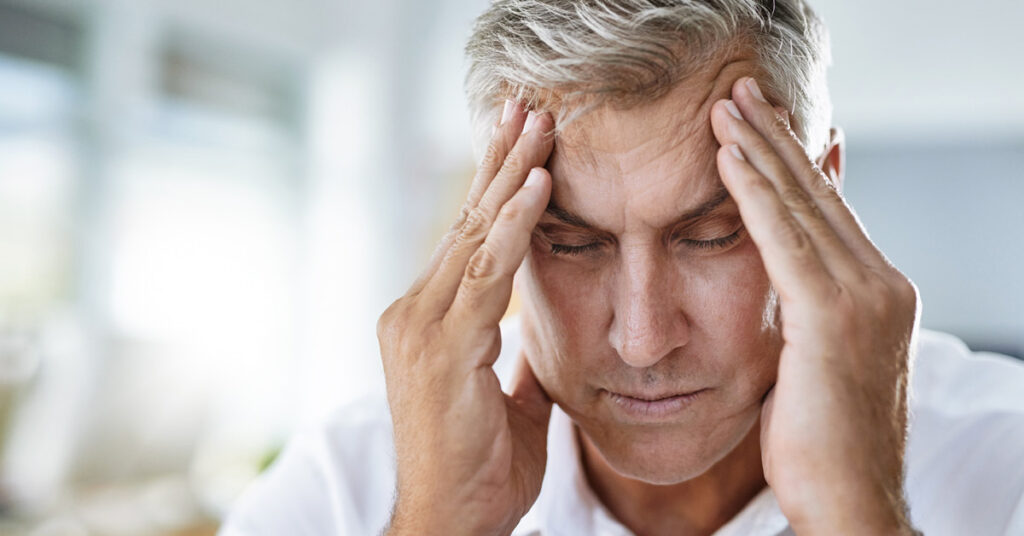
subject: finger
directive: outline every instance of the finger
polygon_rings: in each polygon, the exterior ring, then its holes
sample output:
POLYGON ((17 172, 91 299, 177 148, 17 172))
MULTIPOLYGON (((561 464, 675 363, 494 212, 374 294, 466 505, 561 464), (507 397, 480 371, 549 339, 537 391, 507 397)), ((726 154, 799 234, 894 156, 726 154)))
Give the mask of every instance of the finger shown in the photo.
POLYGON ((532 114, 533 119, 528 119, 519 138, 477 206, 471 210, 464 224, 443 256, 438 268, 420 293, 424 300, 438 311, 444 311, 450 306, 462 279, 468 262, 486 238, 499 212, 509 199, 519 190, 531 168, 544 165, 553 147, 553 138, 548 134, 554 123, 549 114, 532 114))
POLYGON ((862 264, 836 233, 815 202, 795 179, 788 166, 775 151, 774 146, 746 121, 732 101, 724 100, 716 103, 712 111, 712 125, 716 136, 723 145, 738 144, 748 164, 771 182, 783 204, 803 228, 819 253, 824 264, 833 275, 844 278, 856 275, 862 268, 862 264))
POLYGON ((787 127, 791 126, 790 125, 789 112, 784 108, 780 106, 775 106, 774 109, 777 113, 779 117, 783 119, 787 127))
POLYGON ((742 219, 752 239, 757 246, 767 273, 783 302, 797 301, 810 298, 810 303, 818 303, 835 292, 835 283, 806 232, 783 203, 772 184, 745 159, 738 145, 731 144, 718 149, 717 162, 722 181, 737 204, 742 219))
MULTIPOLYGON (((873 244, 851 208, 846 203, 836 187, 821 170, 809 155, 790 126, 789 121, 779 122, 777 112, 768 102, 754 78, 745 77, 737 80, 733 87, 733 98, 742 115, 752 124, 754 128, 772 144, 781 159, 793 173, 795 178, 803 188, 815 201, 840 238, 861 261, 871 266, 883 266, 887 264, 883 255, 873 244)), ((815 152, 821 148, 812 148, 815 152)))
POLYGON ((512 291, 513 277, 528 250, 532 233, 549 200, 551 183, 549 172, 539 167, 532 170, 527 181, 502 208, 484 243, 477 248, 465 268, 463 276, 460 280, 456 296, 444 320, 461 330, 486 330, 495 327, 507 309, 512 291))
POLYGON ((518 150, 520 143, 508 155, 491 184, 481 196, 478 206, 488 214, 496 214, 510 197, 517 192, 523 184, 526 177, 532 168, 544 166, 553 148, 553 137, 549 136, 553 123, 551 116, 546 113, 531 112, 523 129, 526 143, 522 151, 518 150))
POLYGON ((527 114, 521 102, 506 100, 499 122, 495 125, 496 129, 485 154, 475 174, 465 201, 456 220, 436 247, 425 268, 411 287, 408 294, 413 295, 419 293, 430 278, 436 271, 445 253, 451 246, 472 209, 478 205, 482 196, 500 169, 502 164, 514 145, 523 128, 527 114))
MULTIPOLYGON (((493 137, 495 141, 485 154, 474 178, 467 196, 466 205, 471 209, 477 205, 488 187, 501 169, 508 155, 515 145, 524 128, 528 115, 522 102, 506 100, 501 119, 493 137)), ((468 209, 462 213, 468 215, 468 209)))

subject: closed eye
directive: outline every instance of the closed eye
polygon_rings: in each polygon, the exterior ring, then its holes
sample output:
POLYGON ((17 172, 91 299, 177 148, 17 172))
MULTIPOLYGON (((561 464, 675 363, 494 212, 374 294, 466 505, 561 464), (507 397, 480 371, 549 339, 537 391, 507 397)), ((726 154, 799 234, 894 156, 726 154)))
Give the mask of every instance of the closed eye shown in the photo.
POLYGON ((601 244, 599 241, 577 246, 571 245, 556 244, 552 243, 551 246, 551 253, 558 255, 578 255, 596 250, 601 244))
MULTIPOLYGON (((725 236, 709 239, 698 240, 694 239, 678 239, 677 242, 689 248, 706 251, 725 248, 734 244, 742 238, 745 228, 741 225, 737 230, 730 234, 725 236)), ((550 243, 550 250, 551 254, 573 256, 593 252, 602 247, 603 241, 595 241, 579 245, 570 245, 566 244, 550 243)))
POLYGON ((741 227, 731 234, 723 237, 705 240, 681 239, 678 241, 689 247, 706 250, 721 248, 731 245, 738 241, 741 237, 742 232, 745 228, 741 227))
MULTIPOLYGON (((702 250, 710 250, 728 247, 740 240, 744 229, 741 227, 731 234, 726 236, 704 240, 680 239, 679 242, 691 248, 702 250)), ((568 255, 572 256, 584 254, 598 249, 603 244, 600 242, 592 242, 581 245, 570 245, 550 243, 551 253, 557 255, 568 255)))

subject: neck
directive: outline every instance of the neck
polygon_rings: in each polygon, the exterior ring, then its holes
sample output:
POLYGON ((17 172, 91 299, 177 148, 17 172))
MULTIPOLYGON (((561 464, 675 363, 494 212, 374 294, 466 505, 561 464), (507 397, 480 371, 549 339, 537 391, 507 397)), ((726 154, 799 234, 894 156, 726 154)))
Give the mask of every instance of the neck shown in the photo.
POLYGON ((763 473, 759 441, 760 424, 755 424, 745 438, 725 457, 700 476, 674 485, 656 485, 622 476, 607 464, 591 442, 577 431, 582 453, 584 470, 590 485, 599 499, 619 521, 639 536, 682 535, 710 535, 738 514, 766 485, 763 473))

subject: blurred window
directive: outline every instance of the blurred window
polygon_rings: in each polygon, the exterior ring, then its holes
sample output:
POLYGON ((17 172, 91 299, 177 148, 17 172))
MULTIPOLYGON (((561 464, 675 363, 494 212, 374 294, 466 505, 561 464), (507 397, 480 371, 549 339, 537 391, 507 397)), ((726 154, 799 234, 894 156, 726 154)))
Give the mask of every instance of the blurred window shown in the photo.
MULTIPOLYGON (((297 298, 298 214, 299 179, 294 121, 289 113, 294 98, 284 74, 248 62, 254 55, 236 51, 217 55, 217 47, 205 46, 200 50, 178 46, 172 40, 157 59, 158 81, 151 113, 144 122, 140 138, 111 165, 113 231, 111 312, 114 331, 123 340, 141 342, 154 349, 151 369, 170 375, 171 385, 201 392, 217 401, 212 408, 200 408, 223 433, 249 434, 248 443, 267 441, 269 435, 283 434, 292 417, 288 379, 296 349, 294 318, 297 298), (261 429, 237 430, 247 425, 261 429)), ((182 413, 182 427, 197 422, 182 413)), ((177 437, 195 435, 179 428, 177 437)), ((135 357, 146 360, 145 351, 135 357)))
POLYGON ((28 14, 10 6, 0 6, 0 329, 32 323, 58 302, 67 299, 73 275, 70 270, 71 223, 69 217, 77 165, 75 159, 75 111, 80 99, 80 83, 73 66, 75 62, 74 49, 78 34, 74 27, 49 18, 28 14))

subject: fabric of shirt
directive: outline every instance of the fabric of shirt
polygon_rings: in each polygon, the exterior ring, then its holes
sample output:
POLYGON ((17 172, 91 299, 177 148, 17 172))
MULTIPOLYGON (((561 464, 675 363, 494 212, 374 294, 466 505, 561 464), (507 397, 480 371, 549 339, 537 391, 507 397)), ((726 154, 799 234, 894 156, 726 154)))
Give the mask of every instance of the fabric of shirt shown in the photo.
MULTIPOLYGON (((1024 535, 1024 363, 1003 355, 970 351, 959 339, 946 334, 922 330, 911 376, 909 434, 906 455, 905 494, 914 526, 929 536, 1024 535)), ((392 427, 384 394, 346 405, 321 426, 297 434, 274 464, 241 496, 222 528, 220 536, 321 535, 362 536, 379 535, 387 523, 394 501, 395 465, 392 427)), ((581 465, 574 424, 556 405, 550 421, 547 468, 538 500, 513 532, 515 536, 624 536, 634 534, 614 518, 590 489, 581 465)), ((792 533, 771 489, 767 486, 714 536, 778 536, 792 533)), ((519 347, 518 320, 502 323, 503 351, 494 369, 506 381, 519 347)))

